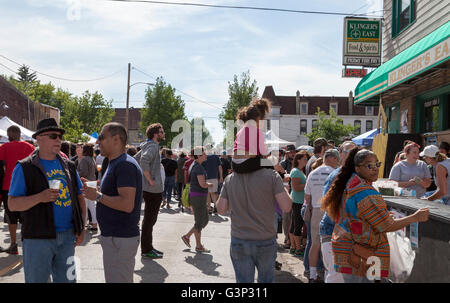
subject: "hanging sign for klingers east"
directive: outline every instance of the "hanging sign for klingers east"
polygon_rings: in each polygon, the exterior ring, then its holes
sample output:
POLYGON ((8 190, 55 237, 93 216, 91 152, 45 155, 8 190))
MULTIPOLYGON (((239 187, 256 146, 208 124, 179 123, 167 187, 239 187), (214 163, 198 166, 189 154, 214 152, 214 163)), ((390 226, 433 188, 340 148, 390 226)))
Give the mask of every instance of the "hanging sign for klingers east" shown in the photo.
POLYGON ((375 67, 380 65, 381 59, 381 19, 352 18, 347 16, 344 20, 344 35, 343 64, 345 65, 366 66, 375 67))

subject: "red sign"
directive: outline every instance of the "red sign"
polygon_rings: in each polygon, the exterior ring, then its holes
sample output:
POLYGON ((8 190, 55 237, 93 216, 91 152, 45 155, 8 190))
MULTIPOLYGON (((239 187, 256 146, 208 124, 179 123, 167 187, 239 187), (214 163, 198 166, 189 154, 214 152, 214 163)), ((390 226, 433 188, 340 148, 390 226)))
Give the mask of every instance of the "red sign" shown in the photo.
POLYGON ((342 77, 351 77, 362 78, 366 76, 367 74, 367 69, 350 69, 344 68, 342 73, 342 77))

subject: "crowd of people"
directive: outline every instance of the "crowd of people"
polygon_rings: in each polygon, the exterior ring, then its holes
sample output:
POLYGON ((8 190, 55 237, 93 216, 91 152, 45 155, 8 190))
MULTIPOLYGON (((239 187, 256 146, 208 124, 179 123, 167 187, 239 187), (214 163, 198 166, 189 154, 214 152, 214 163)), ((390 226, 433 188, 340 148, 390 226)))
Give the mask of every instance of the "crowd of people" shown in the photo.
MULTIPOLYGON (((174 200, 180 210, 193 213, 194 225, 179 238, 191 249, 191 235, 195 237, 195 252, 210 253, 201 237, 212 213, 231 216, 230 255, 237 282, 253 282, 257 271, 257 282, 273 282, 275 269, 281 268, 277 260, 277 233, 284 234, 283 248, 302 260, 309 283, 369 282, 367 259, 372 256, 379 257, 381 267, 377 282, 389 276, 389 246, 386 233, 398 230, 414 222, 425 222, 430 212, 425 208, 401 219, 395 219, 390 213, 382 196, 372 185, 378 178, 381 164, 373 151, 356 146, 350 139, 335 147, 335 142, 321 138, 314 140, 312 153, 289 144, 285 149, 271 148, 264 143, 264 134, 258 126, 270 110, 270 103, 264 99, 254 99, 248 106, 239 110, 236 118, 244 123, 237 135, 232 155, 216 155, 211 146, 176 151, 161 147, 166 135, 160 122, 149 125, 146 130, 147 140, 138 147, 129 146, 125 126, 112 122, 103 126, 96 144, 72 144, 63 140, 64 131, 52 118, 39 121, 32 144, 20 140, 20 128, 10 127, 7 132, 10 142, 0 145, 0 160, 4 162, 4 173, 1 193, 11 241, 10 248, 1 248, 2 253, 17 254, 17 226, 21 223, 21 228, 25 282, 47 282, 51 276, 53 282, 77 282, 65 274, 72 264, 66 261, 75 255, 75 247, 83 242, 85 233, 100 231, 105 282, 132 282, 136 255, 140 246, 142 258, 163 258, 164 253, 153 246, 153 230, 161 208, 174 208, 174 200), (141 225, 142 202, 145 208, 141 225)), ((396 181, 399 187, 410 190, 417 197, 450 205, 450 162, 448 145, 420 147, 417 143, 407 140, 390 173, 389 179, 396 181)))

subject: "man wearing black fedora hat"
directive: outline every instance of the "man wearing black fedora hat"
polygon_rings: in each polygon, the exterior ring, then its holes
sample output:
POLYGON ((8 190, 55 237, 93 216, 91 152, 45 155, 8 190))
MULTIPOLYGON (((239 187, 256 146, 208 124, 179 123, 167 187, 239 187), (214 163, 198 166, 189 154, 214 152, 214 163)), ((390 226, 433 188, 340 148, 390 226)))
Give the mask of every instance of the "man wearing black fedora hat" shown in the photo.
POLYGON ((86 205, 81 191, 82 184, 74 163, 60 156, 61 141, 65 130, 59 127, 53 118, 41 120, 37 126, 37 130, 32 137, 37 140, 38 149, 28 157, 18 162, 13 172, 9 194, 9 204, 12 211, 21 211, 23 215, 22 235, 23 241, 23 260, 25 276, 25 282, 31 282, 46 283, 52 275, 53 282, 76 282, 76 277, 73 271, 75 247, 83 242, 84 234, 84 220, 86 213, 86 205))

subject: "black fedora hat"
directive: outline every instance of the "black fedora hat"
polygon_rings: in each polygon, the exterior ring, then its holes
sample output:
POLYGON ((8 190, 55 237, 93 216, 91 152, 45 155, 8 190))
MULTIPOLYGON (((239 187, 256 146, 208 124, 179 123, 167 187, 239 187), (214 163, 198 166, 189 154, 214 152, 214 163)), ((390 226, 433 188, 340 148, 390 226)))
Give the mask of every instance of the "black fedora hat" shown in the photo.
POLYGON ((44 132, 51 131, 58 131, 62 133, 60 134, 64 134, 65 132, 65 130, 59 127, 55 119, 53 118, 48 118, 40 121, 39 122, 37 126, 37 131, 31 136, 35 139, 37 138, 35 137, 44 132))
POLYGON ((296 149, 294 145, 290 144, 291 145, 287 145, 286 150, 287 152, 292 151, 296 151, 296 149))

